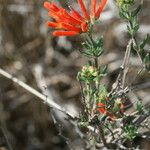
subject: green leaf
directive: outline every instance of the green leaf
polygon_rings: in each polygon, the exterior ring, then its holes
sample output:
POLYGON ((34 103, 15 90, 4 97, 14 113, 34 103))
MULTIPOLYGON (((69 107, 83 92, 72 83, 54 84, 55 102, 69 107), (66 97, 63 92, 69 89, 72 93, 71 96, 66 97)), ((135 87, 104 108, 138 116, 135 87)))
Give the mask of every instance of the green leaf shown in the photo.
POLYGON ((121 9, 119 13, 120 18, 127 20, 128 18, 128 17, 127 13, 122 11, 121 9))
POLYGON ((88 57, 93 57, 93 53, 92 55, 91 51, 87 51, 89 50, 86 51, 82 51, 82 55, 83 54, 88 57))
POLYGON ((140 49, 144 49, 145 45, 150 41, 150 37, 149 34, 147 34, 143 41, 140 43, 140 49))
POLYGON ((134 34, 135 33, 138 31, 139 27, 139 25, 137 21, 137 17, 135 16, 131 16, 130 20, 131 18, 131 23, 130 27, 134 34))
POLYGON ((134 32, 132 28, 128 25, 127 26, 127 30, 130 35, 133 35, 134 32))
POLYGON ((97 39, 96 42, 96 46, 99 47, 103 47, 104 41, 103 42, 103 37, 101 37, 97 39))
POLYGON ((107 66, 102 67, 104 68, 100 68, 100 74, 104 74, 104 76, 107 72, 107 66))
POLYGON ((147 54, 144 59, 143 62, 144 60, 145 65, 147 70, 150 71, 150 53, 147 53, 147 54))
POLYGON ((123 129, 123 133, 126 138, 131 141, 133 141, 133 140, 137 135, 137 127, 133 125, 125 125, 123 129))
POLYGON ((137 32, 139 29, 139 24, 136 24, 134 27, 134 32, 137 32))
POLYGON ((139 101, 136 101, 136 103, 134 105, 135 110, 139 112, 138 113, 142 114, 144 110, 144 107, 141 101, 137 100, 139 101))
POLYGON ((137 16, 140 11, 142 7, 143 3, 142 3, 130 14, 134 17, 137 16))

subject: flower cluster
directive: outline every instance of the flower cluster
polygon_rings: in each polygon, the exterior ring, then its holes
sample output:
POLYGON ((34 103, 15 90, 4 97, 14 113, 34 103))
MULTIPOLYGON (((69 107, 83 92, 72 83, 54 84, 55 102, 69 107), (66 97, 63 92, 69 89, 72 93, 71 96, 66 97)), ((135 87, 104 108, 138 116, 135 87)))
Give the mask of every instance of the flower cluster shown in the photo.
POLYGON ((114 120, 122 115, 124 111, 124 105, 122 101, 122 99, 118 98, 117 99, 112 101, 111 103, 107 97, 106 99, 102 101, 97 103, 97 107, 98 107, 97 109, 99 113, 103 114, 104 116, 108 117, 109 120, 114 120))
POLYGON ((134 2, 134 0, 117 0, 117 3, 120 8, 125 9, 127 10, 134 2))
POLYGON ((82 0, 77 0, 81 10, 82 14, 82 15, 73 8, 70 5, 70 11, 68 12, 63 8, 62 7, 58 7, 55 3, 45 2, 44 1, 44 6, 48 11, 48 15, 56 21, 52 22, 54 21, 48 21, 47 24, 48 26, 59 30, 54 31, 53 34, 55 36, 73 36, 77 35, 81 33, 88 32, 88 24, 91 23, 92 23, 93 17, 95 20, 98 19, 107 1, 108 0, 101 0, 100 5, 99 3, 97 10, 96 7, 96 0, 91 0, 91 9, 89 13, 82 0))
POLYGON ((79 79, 82 81, 88 82, 92 81, 97 77, 98 73, 95 67, 87 65, 88 66, 83 66, 81 72, 79 74, 79 79))

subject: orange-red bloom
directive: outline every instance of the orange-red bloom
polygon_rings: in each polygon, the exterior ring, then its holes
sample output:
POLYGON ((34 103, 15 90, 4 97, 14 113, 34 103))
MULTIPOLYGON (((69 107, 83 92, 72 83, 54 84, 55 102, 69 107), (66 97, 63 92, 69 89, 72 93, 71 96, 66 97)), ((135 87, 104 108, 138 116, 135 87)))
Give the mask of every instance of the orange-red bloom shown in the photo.
POLYGON ((101 13, 103 9, 106 4, 107 0, 101 0, 101 1, 97 10, 94 15, 94 17, 99 18, 101 13))
POLYGON ((116 118, 113 114, 108 111, 107 110, 105 106, 106 105, 100 102, 97 104, 98 108, 97 109, 99 113, 106 115, 110 121, 114 120, 116 118))
POLYGON ((97 110, 101 113, 103 113, 101 114, 105 113, 106 109, 105 111, 105 105, 102 103, 100 102, 97 104, 98 108, 97 110))
POLYGON ((50 2, 44 2, 44 6, 48 11, 48 15, 56 21, 52 22, 51 21, 47 22, 47 24, 48 26, 59 30, 54 31, 53 34, 55 36, 72 36, 77 35, 81 33, 89 31, 88 30, 88 23, 90 23, 91 19, 91 17, 97 19, 98 19, 107 1, 108 0, 101 0, 100 5, 99 3, 97 10, 96 7, 96 0, 91 0, 91 7, 90 14, 88 11, 85 6, 83 2, 83 0, 78 0, 78 3, 80 7, 82 14, 82 15, 76 11, 76 10, 71 7, 68 8, 70 8, 70 12, 68 12, 63 8, 59 7, 55 4, 50 2))
POLYGON ((97 103, 97 108, 98 106, 97 111, 102 114, 103 114, 108 117, 109 121, 110 119, 111 121, 116 119, 119 114, 122 115, 124 112, 124 105, 121 100, 122 99, 120 99, 116 100, 116 101, 112 107, 111 110, 108 110, 107 107, 104 103, 100 102, 97 103))

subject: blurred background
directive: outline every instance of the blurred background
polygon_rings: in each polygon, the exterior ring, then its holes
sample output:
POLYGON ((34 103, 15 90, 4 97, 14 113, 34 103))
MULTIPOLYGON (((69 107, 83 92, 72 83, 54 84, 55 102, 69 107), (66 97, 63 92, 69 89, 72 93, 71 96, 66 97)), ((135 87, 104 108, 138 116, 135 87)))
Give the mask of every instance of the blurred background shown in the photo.
MULTIPOLYGON (((47 14, 47 12, 43 7, 43 0, 0 0, 0 67, 42 93, 68 110, 77 115, 81 109, 79 84, 76 80, 76 76, 81 67, 86 64, 87 58, 81 55, 79 51, 81 48, 81 42, 85 39, 84 35, 73 37, 53 37, 51 34, 51 29, 46 27, 45 22, 50 19, 47 14)), ((0 75, 0 150, 50 150, 65 150, 69 149, 68 143, 73 143, 72 147, 77 143, 81 142, 79 137, 75 134, 72 124, 66 120, 64 115, 58 111, 51 109, 39 99, 18 86, 11 81, 0 75)), ((118 14, 118 10, 113 0, 109 0, 105 9, 100 18, 99 23, 94 27, 95 37, 102 35, 104 36, 105 42, 104 46, 105 50, 103 56, 99 59, 99 63, 103 66, 108 64, 108 74, 103 81, 107 86, 110 91, 112 84, 115 80, 118 74, 120 65, 121 65, 126 46, 129 39, 128 35, 124 32, 126 28, 126 24, 119 19, 118 14)), ((150 74, 144 72, 140 75, 136 77, 137 73, 142 66, 139 59, 133 54, 131 57, 131 66, 129 70, 127 84, 136 85, 136 89, 128 95, 131 102, 134 103, 137 99, 141 99, 146 104, 148 104, 150 99, 150 74)), ((141 25, 137 36, 139 41, 143 37, 148 33, 150 33, 150 17, 149 13, 150 7, 150 0, 144 0, 144 5, 139 17, 139 21, 141 25)), ((77 9, 79 9, 74 0, 57 0, 58 5, 65 7, 70 5, 77 9)), ((147 49, 150 49, 150 45, 147 45, 147 49)), ((89 6, 88 1, 86 1, 88 7, 89 6)))

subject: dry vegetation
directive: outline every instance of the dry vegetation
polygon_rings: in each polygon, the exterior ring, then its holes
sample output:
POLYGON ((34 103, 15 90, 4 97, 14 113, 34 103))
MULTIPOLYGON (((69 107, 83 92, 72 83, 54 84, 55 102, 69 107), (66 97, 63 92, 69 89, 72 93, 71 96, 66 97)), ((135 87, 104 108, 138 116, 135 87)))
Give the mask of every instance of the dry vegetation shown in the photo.
MULTIPOLYGON (((80 110, 80 92, 78 83, 76 80, 76 75, 81 66, 86 63, 86 59, 80 56, 79 50, 81 47, 77 42, 83 40, 84 36, 71 38, 61 37, 52 37, 49 30, 44 24, 47 19, 47 12, 42 8, 43 0, 0 0, 0 67, 16 77, 49 97, 67 109, 74 112, 77 115, 80 110)), ((64 119, 64 115, 58 111, 51 109, 39 99, 34 96, 7 79, 0 75, 0 128, 0 149, 13 150, 47 150, 51 149, 56 150, 68 149, 67 142, 73 141, 72 146, 79 144, 80 140, 74 132, 71 124, 64 119), (54 125, 53 115, 55 115, 58 120, 59 124, 54 125), (64 137, 59 133, 60 127, 62 129, 64 137)), ((110 0, 104 12, 101 17, 101 22, 95 29, 95 35, 104 34, 105 42, 105 53, 101 58, 99 63, 103 65, 108 65, 108 75, 103 81, 107 86, 110 89, 117 76, 122 60, 128 38, 127 34, 123 32, 124 24, 119 19, 117 15, 117 9, 112 0, 110 0)), ((145 105, 150 104, 150 74, 146 73, 143 73, 138 76, 134 76, 139 70, 141 66, 140 60, 136 58, 133 53, 131 61, 133 67, 129 70, 127 83, 136 88, 128 95, 131 103, 134 103, 138 98, 142 100, 145 105)), ((142 24, 138 35, 139 39, 147 33, 150 33, 150 17, 149 13, 150 5, 150 0, 144 0, 144 8, 139 19, 142 24)), ((61 5, 66 6, 65 0, 60 2, 61 5)), ((71 5, 75 5, 71 0, 71 5)), ((130 108, 126 111, 131 112, 130 108)), ((150 45, 146 46, 150 49, 150 45)))

